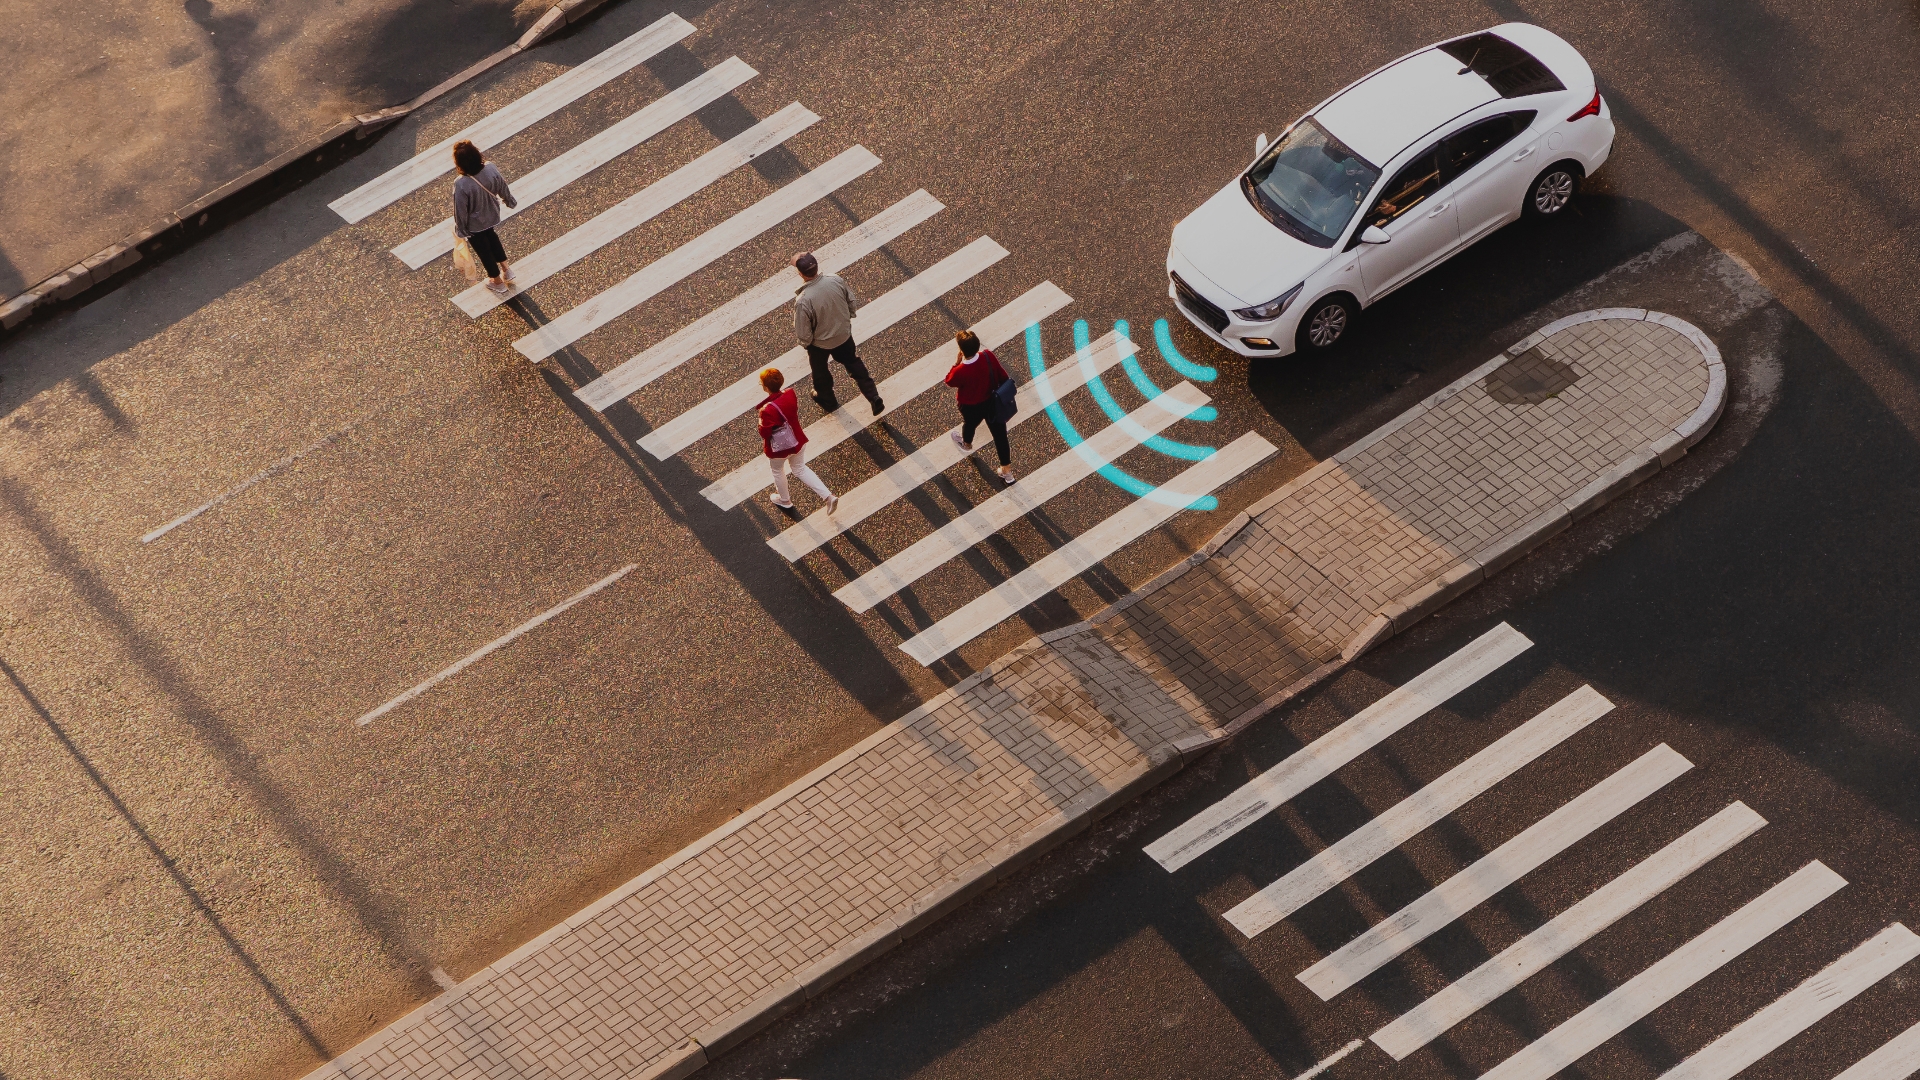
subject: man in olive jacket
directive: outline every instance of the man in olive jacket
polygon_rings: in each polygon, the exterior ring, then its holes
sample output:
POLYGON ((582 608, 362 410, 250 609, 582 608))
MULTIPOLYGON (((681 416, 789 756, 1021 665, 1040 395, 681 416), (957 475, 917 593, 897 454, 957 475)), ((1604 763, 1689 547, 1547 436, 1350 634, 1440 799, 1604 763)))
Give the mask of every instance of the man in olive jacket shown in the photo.
POLYGON ((836 274, 820 274, 816 257, 808 251, 794 257, 793 264, 804 281, 794 300, 795 332, 809 359, 813 386, 809 396, 826 412, 838 409, 829 358, 843 365, 877 417, 886 408, 875 383, 863 361, 857 355, 851 324, 860 300, 848 284, 836 274))

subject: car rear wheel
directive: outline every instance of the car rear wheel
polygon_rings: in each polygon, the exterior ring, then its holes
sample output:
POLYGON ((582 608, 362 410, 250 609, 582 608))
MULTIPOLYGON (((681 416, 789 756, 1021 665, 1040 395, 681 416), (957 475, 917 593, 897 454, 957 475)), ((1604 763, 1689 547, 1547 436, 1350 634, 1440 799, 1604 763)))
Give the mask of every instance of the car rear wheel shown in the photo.
POLYGON ((1301 319, 1296 336, 1297 351, 1306 354, 1321 354, 1331 351, 1346 337, 1357 315, 1354 303, 1344 296, 1336 294, 1317 301, 1301 319))
POLYGON ((1570 163, 1562 162, 1551 166, 1538 175, 1528 190, 1523 211, 1525 216, 1539 218, 1556 216, 1563 212, 1573 199, 1579 187, 1580 177, 1578 168, 1570 163))

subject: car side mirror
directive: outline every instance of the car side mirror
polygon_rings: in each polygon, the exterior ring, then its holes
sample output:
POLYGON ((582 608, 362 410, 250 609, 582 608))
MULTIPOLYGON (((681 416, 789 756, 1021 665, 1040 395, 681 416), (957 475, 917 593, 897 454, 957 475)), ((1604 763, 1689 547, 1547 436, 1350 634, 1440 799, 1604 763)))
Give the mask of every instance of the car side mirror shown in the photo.
POLYGON ((1365 227, 1360 237, 1361 243, 1369 245, 1380 245, 1389 243, 1392 237, 1378 226, 1369 225, 1365 227))
POLYGON ((1255 157, 1257 159, 1264 154, 1269 145, 1268 134, 1262 133, 1256 138, 1255 147, 1255 157))

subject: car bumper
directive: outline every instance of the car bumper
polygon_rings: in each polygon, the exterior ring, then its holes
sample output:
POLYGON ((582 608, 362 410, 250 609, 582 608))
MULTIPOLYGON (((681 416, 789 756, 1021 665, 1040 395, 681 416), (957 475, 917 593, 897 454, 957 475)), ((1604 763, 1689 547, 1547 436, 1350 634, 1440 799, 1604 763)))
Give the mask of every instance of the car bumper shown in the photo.
POLYGON ((1241 356, 1254 359, 1286 356, 1294 351, 1294 325, 1299 317, 1296 311, 1290 311, 1277 320, 1267 323, 1250 323, 1233 314, 1229 305, 1238 301, 1209 295, 1202 276, 1171 247, 1166 265, 1169 277, 1168 294, 1176 307, 1189 322, 1215 342, 1241 356), (1178 282, 1184 282, 1188 290, 1195 294, 1193 300, 1183 296, 1178 282))

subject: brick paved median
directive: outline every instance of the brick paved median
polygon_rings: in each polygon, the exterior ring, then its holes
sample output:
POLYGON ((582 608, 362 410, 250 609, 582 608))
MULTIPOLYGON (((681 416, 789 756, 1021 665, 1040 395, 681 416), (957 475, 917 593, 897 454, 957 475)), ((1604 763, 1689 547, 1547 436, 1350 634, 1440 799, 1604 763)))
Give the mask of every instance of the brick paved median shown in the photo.
POLYGON ((1559 319, 1248 509, 1200 552, 1087 622, 1034 639, 310 1075, 385 1080, 516 1076, 610 1080, 683 1076, 1173 770, 1182 762, 1450 599, 1680 455, 1710 427, 1725 401, 1726 375, 1712 342, 1683 321, 1636 309, 1607 309, 1559 319))

